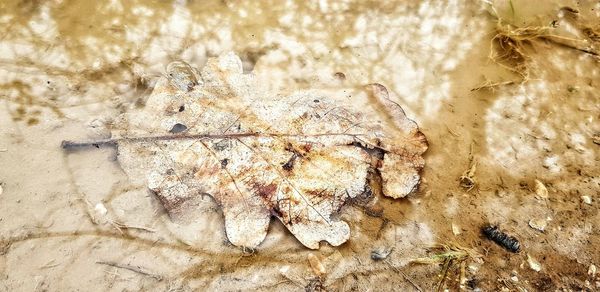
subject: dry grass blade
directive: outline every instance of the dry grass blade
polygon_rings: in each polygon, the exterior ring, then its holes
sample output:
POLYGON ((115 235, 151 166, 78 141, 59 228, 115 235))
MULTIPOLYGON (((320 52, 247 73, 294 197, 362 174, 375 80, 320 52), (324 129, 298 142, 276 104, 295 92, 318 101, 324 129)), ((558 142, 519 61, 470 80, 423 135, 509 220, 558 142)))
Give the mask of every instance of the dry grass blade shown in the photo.
POLYGON ((141 226, 128 225, 117 221, 111 220, 110 223, 121 233, 123 233, 122 229, 131 229, 140 230, 152 233, 156 232, 156 230, 147 227, 141 226))
POLYGON ((477 91, 485 89, 489 89, 494 90, 498 87, 507 85, 511 85, 517 83, 514 81, 508 81, 498 82, 494 82, 487 80, 489 81, 486 81, 480 85, 476 87, 471 89, 471 91, 477 91))
POLYGON ((159 281, 160 281, 164 280, 162 276, 153 274, 146 271, 139 267, 135 266, 127 265, 114 262, 104 261, 98 261, 95 263, 99 264, 106 265, 118 268, 126 269, 139 274, 153 278, 159 281))
MULTIPOLYGON (((597 43, 600 39, 597 28, 592 28, 583 23, 575 23, 576 28, 581 31, 583 37, 574 38, 561 35, 557 30, 555 26, 551 24, 546 26, 527 26, 521 27, 511 23, 500 15, 491 1, 482 1, 487 5, 489 13, 497 19, 496 32, 490 43, 490 51, 489 58, 495 63, 506 69, 519 74, 524 82, 529 80, 532 72, 533 62, 528 52, 533 50, 533 42, 543 40, 551 42, 557 45, 577 50, 598 58, 600 55, 596 47, 597 43)), ((514 19, 515 9, 511 0, 510 6, 512 13, 514 19)), ((476 89, 486 88, 485 85, 476 89)), ((498 82, 497 85, 503 84, 498 82)))
POLYGON ((441 278, 437 286, 436 291, 442 291, 446 280, 448 277, 448 272, 453 269, 456 264, 459 264, 460 270, 460 278, 463 283, 464 281, 464 262, 469 259, 477 259, 483 256, 472 249, 461 246, 456 243, 451 243, 445 244, 436 244, 429 248, 431 255, 427 257, 419 258, 412 260, 411 263, 422 264, 442 264, 441 278))
POLYGON ((517 28, 508 24, 504 24, 499 18, 496 30, 496 35, 492 38, 490 46, 490 53, 489 57, 492 61, 501 66, 520 75, 525 82, 529 79, 531 66, 531 59, 527 52, 527 47, 530 46, 532 41, 547 35, 548 27, 533 27, 517 28))
POLYGON ((431 254, 429 257, 418 258, 411 261, 412 263, 423 264, 436 264, 443 263, 450 260, 461 262, 470 258, 479 258, 482 256, 474 250, 466 247, 461 246, 455 243, 450 243, 446 244, 436 244, 432 246, 428 249, 431 254))
POLYGON ((417 291, 421 292, 423 291, 421 287, 411 278, 405 273, 391 264, 388 260, 384 261, 395 271, 402 275, 411 285, 417 289, 417 291))

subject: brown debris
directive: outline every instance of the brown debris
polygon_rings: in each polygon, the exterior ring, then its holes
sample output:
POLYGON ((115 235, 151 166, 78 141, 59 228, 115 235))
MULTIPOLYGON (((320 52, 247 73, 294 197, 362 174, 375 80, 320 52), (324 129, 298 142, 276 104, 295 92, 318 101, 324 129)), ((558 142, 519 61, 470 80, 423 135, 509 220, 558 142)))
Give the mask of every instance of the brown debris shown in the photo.
POLYGON ((323 276, 326 272, 326 270, 320 259, 312 253, 308 255, 308 260, 314 274, 319 277, 323 276))
POLYGON ((470 167, 461 175, 459 179, 460 183, 460 186, 468 192, 474 188, 476 184, 476 181, 474 177, 475 175, 477 162, 476 161, 472 161, 470 167))
POLYGON ((117 263, 116 262, 104 261, 99 261, 95 263, 99 264, 106 265, 118 268, 120 268, 132 271, 139 274, 153 278, 159 281, 163 281, 163 277, 159 275, 151 274, 153 273, 148 272, 140 267, 117 263))

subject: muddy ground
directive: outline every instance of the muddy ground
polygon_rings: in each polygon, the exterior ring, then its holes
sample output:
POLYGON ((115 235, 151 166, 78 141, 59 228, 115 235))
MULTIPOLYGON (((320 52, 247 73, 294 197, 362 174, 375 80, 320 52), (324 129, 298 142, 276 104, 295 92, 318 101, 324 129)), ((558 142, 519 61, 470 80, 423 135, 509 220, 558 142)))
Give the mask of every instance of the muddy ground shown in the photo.
POLYGON ((438 289, 495 291, 600 290, 600 280, 596 270, 600 263, 600 121, 600 33, 600 2, 596 1, 314 1, 10 1, 0 4, 0 291, 154 290, 165 291, 214 290, 434 290, 438 289), (285 92, 316 86, 315 78, 343 72, 349 85, 381 83, 394 93, 409 117, 417 122, 430 143, 420 191, 402 200, 378 198, 384 214, 368 212, 356 205, 346 205, 339 216, 351 224, 351 239, 339 248, 322 244, 319 250, 308 250, 297 241, 274 219, 266 239, 255 251, 242 250, 229 244, 224 232, 222 214, 210 198, 204 198, 205 211, 185 222, 171 218, 145 186, 133 185, 115 160, 115 148, 104 148, 66 153, 59 147, 62 140, 87 140, 107 138, 113 118, 141 102, 171 60, 182 60, 201 67, 208 58, 232 50, 242 56, 244 67, 273 89, 285 92), (512 253, 484 237, 480 229, 491 223, 520 241, 520 252, 512 253), (315 270, 308 259, 311 254, 325 267, 324 275, 315 270), (392 251, 384 260, 372 260, 373 251, 392 251), (430 247, 442 243, 448 250, 430 247))

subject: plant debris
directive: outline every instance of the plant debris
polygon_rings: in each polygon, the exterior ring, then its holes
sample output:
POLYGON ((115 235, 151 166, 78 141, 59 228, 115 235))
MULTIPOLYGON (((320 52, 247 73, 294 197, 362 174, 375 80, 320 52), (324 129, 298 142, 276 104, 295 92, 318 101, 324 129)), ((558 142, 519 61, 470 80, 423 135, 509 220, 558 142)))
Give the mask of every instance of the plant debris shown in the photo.
POLYGON ((451 224, 452 233, 456 236, 460 235, 461 233, 461 229, 458 225, 453 222, 451 224))
POLYGON ((319 277, 325 274, 326 274, 326 270, 320 259, 316 256, 314 254, 310 253, 308 256, 308 260, 314 274, 319 277))
POLYGON ((315 279, 311 279, 307 285, 306 284, 305 291, 308 292, 316 292, 327 291, 323 285, 323 284, 320 278, 313 278, 315 279))
POLYGON ((443 263, 448 260, 454 260, 461 261, 465 260, 469 258, 477 258, 481 257, 477 252, 473 250, 459 245, 455 243, 451 243, 447 244, 436 244, 432 246, 428 249, 431 254, 429 257, 415 259, 410 262, 421 264, 443 263))
POLYGON ((539 231, 544 231, 547 225, 547 220, 543 218, 539 219, 532 219, 529 221, 529 225, 530 227, 539 231))
POLYGON ((133 109, 115 119, 112 139, 80 143, 65 141, 62 146, 67 149, 86 146, 117 145, 119 163, 133 181, 145 183, 154 192, 171 216, 185 216, 197 212, 193 199, 206 194, 213 197, 223 210, 227 238, 236 246, 255 248, 265 239, 271 217, 277 217, 301 243, 312 249, 318 248, 321 240, 337 246, 349 240, 349 225, 332 217, 347 201, 366 191, 369 185, 369 173, 376 175, 384 195, 394 198, 401 198, 415 191, 420 183, 420 172, 424 165, 422 155, 429 145, 415 123, 406 117, 401 107, 391 99, 385 87, 374 83, 363 87, 298 91, 289 95, 268 92, 249 74, 243 74, 242 63, 237 55, 230 53, 209 60, 201 72, 182 65, 169 66, 169 74, 159 80, 145 107, 133 109), (182 67, 186 72, 177 72, 182 67))
POLYGON ((474 177, 475 175, 476 170, 477 162, 473 160, 470 165, 469 169, 467 170, 461 175, 459 179, 460 183, 460 186, 466 190, 467 192, 471 190, 475 187, 476 183, 476 181, 474 177))
MULTIPOLYGON (((596 58, 600 57, 599 49, 600 43, 598 28, 578 20, 576 16, 579 13, 568 7, 561 8, 559 14, 560 22, 565 22, 573 27, 567 30, 560 25, 558 25, 559 21, 554 21, 548 25, 526 25, 514 23, 501 15, 496 8, 493 1, 483 0, 489 13, 497 20, 496 31, 495 35, 491 40, 489 58, 494 62, 504 68, 520 75, 523 82, 530 80, 533 63, 532 58, 529 54, 536 49, 533 46, 536 41, 545 41, 582 52, 596 58), (575 15, 575 17, 564 17, 564 13, 575 15)), ((503 82, 491 83, 491 86, 484 85, 477 88, 478 89, 503 85, 503 82)), ((511 1, 512 18, 515 14, 511 1)))
POLYGON ((541 271, 541 265, 536 259, 532 257, 528 254, 527 255, 527 261, 529 265, 529 267, 533 270, 537 272, 541 271))
POLYGON ((536 179, 535 182, 535 189, 536 197, 539 199, 547 199, 549 198, 548 194, 548 191, 544 183, 539 180, 536 179))
POLYGON ((163 280, 163 276, 157 275, 149 272, 142 268, 138 266, 134 266, 107 261, 98 261, 95 263, 99 264, 106 265, 118 268, 120 268, 132 271, 136 273, 156 279, 157 281, 161 281, 163 280))
POLYGON ((463 247, 455 243, 451 243, 447 244, 439 244, 432 246, 429 250, 432 254, 428 257, 415 259, 411 261, 412 263, 423 264, 442 264, 442 277, 437 286, 436 291, 441 291, 448 276, 448 271, 453 269, 452 268, 458 264, 459 270, 459 282, 462 286, 466 283, 465 268, 466 261, 470 259, 473 260, 480 261, 482 256, 474 250, 469 248, 463 247))
POLYGON ((592 136, 592 142, 597 145, 600 145, 600 134, 596 134, 592 136))

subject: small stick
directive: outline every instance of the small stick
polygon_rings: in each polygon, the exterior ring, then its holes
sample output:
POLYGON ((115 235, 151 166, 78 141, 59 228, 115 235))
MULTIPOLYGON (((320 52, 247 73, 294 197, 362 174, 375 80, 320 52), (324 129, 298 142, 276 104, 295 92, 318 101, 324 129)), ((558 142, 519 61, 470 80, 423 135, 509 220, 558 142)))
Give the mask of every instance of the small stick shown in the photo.
POLYGON ((51 260, 44 265, 39 268, 41 269, 52 268, 60 265, 60 263, 54 263, 55 261, 55 259, 53 259, 51 260))
POLYGON ((67 150, 88 147, 114 146, 120 142, 147 142, 173 140, 208 139, 234 139, 248 137, 293 137, 297 136, 308 137, 335 136, 345 136, 356 137, 362 134, 340 133, 331 133, 307 135, 268 133, 259 133, 251 132, 249 133, 214 134, 194 134, 190 135, 182 134, 158 136, 134 137, 128 137, 108 139, 84 142, 80 142, 65 140, 61 142, 61 148, 67 150))
POLYGON ((118 228, 116 229, 132 229, 141 230, 152 233, 156 232, 154 229, 142 226, 139 226, 127 225, 123 223, 115 221, 110 222, 113 224, 118 228))
POLYGON ((113 139, 108 140, 101 140, 89 142, 78 142, 65 140, 61 142, 61 148, 63 149, 70 150, 80 148, 92 147, 96 147, 98 148, 101 146, 113 146, 117 144, 117 140, 115 139, 113 139))
POLYGON ((517 83, 514 81, 510 81, 496 82, 492 83, 491 81, 487 81, 482 84, 476 87, 471 89, 470 91, 478 91, 484 89, 492 89, 493 91, 494 87, 497 87, 507 85, 511 85, 517 83))
POLYGON ((455 133, 446 123, 446 127, 449 133, 452 135, 456 137, 460 137, 460 135, 455 133))
POLYGON ((452 264, 453 260, 451 259, 446 259, 444 263, 443 270, 442 278, 438 284, 436 292, 437 291, 441 291, 446 280, 448 272, 449 269, 452 264))
POLYGON ((404 278, 420 292, 424 291, 419 287, 421 286, 418 285, 402 271, 394 266, 388 261, 390 260, 385 260, 385 261, 392 269, 401 274, 404 278))
POLYGON ((163 277, 159 275, 152 274, 141 269, 141 268, 128 265, 121 264, 114 262, 100 261, 95 262, 99 264, 111 266, 113 267, 126 269, 143 275, 151 277, 159 281, 163 281, 163 277))
POLYGON ((85 142, 78 142, 66 140, 61 142, 61 148, 66 149, 73 149, 87 147, 113 146, 120 142, 146 142, 170 140, 204 139, 214 139, 235 138, 257 136, 259 135, 256 133, 236 133, 234 134, 213 135, 207 134, 183 135, 146 136, 148 137, 129 137, 108 139, 85 142))
POLYGON ((401 275, 411 284, 420 292, 424 291, 409 277, 403 272, 399 270, 398 270, 401 275))

